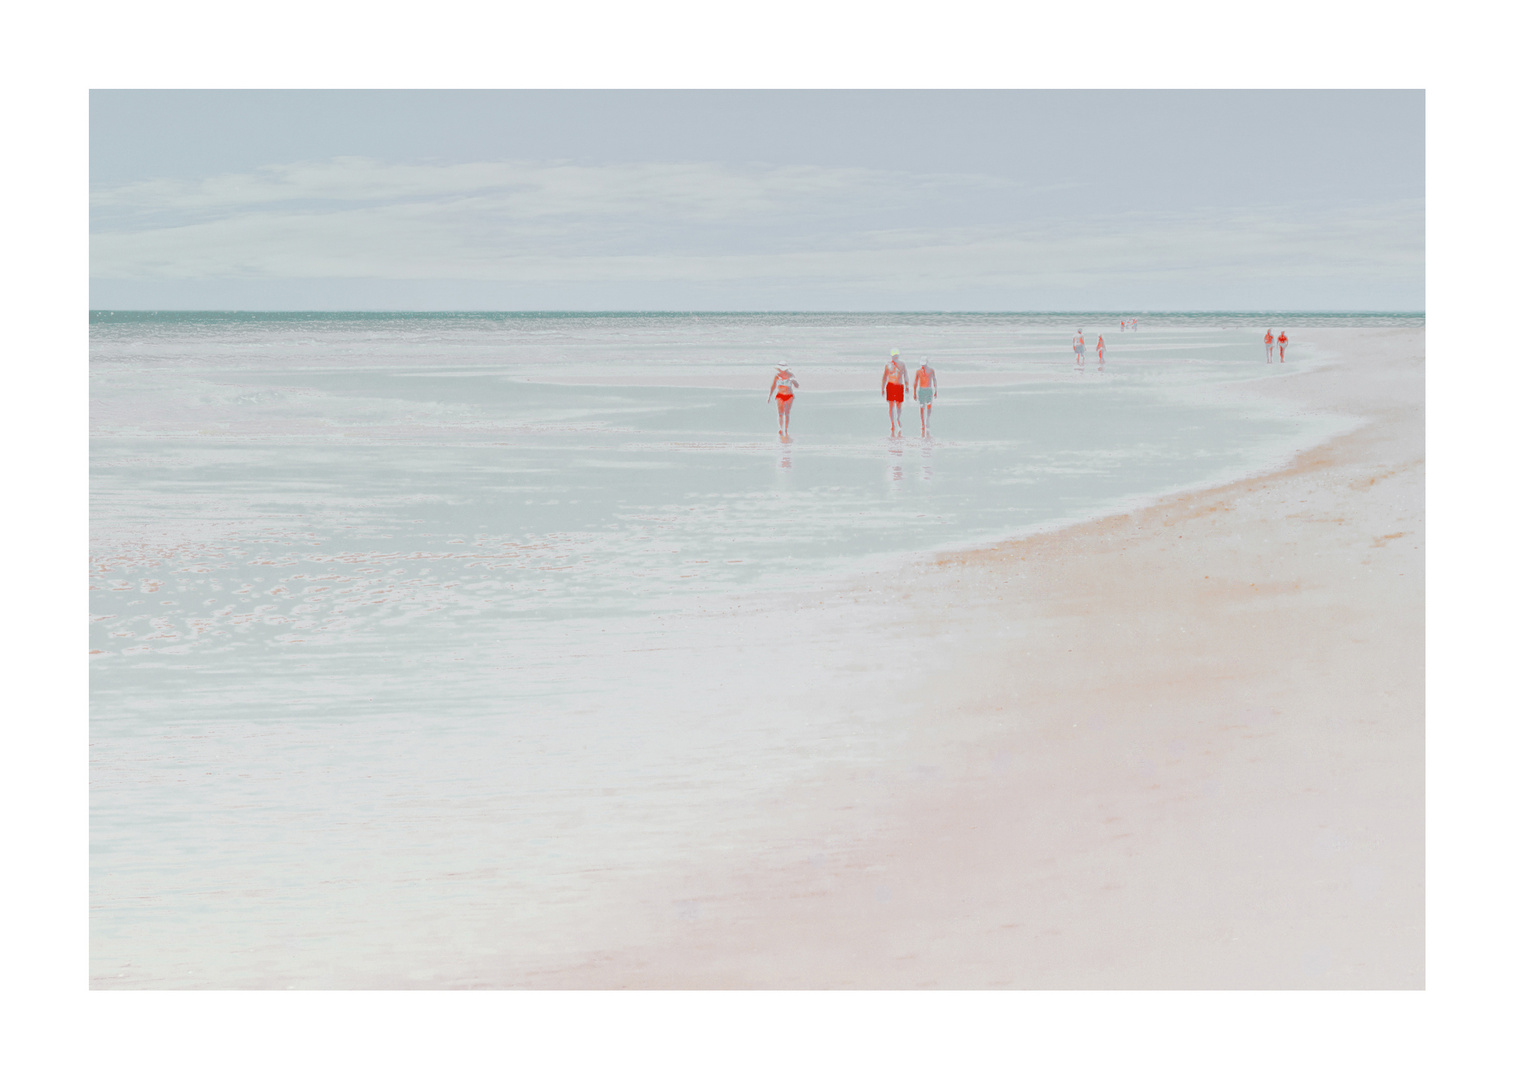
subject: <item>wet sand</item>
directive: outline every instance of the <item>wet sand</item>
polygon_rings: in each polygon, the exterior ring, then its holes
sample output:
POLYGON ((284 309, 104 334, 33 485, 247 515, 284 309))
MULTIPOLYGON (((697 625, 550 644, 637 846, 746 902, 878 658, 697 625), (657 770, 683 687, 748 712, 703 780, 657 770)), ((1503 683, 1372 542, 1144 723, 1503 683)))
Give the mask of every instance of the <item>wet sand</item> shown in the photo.
MULTIPOLYGON (((890 594, 857 599, 920 630, 921 677, 909 694, 880 706, 901 712, 901 740, 887 763, 822 775, 753 813, 760 839, 728 859, 649 885, 577 936, 601 944, 586 958, 529 972, 483 972, 471 985, 706 988, 1423 988, 1424 983, 1424 330, 1314 330, 1290 336, 1334 358, 1307 373, 1284 377, 1275 369, 1231 392, 1268 395, 1307 409, 1359 417, 1362 425, 1273 473, 1072 528, 938 560, 890 594)), ((868 693, 869 659, 843 676, 868 693)))

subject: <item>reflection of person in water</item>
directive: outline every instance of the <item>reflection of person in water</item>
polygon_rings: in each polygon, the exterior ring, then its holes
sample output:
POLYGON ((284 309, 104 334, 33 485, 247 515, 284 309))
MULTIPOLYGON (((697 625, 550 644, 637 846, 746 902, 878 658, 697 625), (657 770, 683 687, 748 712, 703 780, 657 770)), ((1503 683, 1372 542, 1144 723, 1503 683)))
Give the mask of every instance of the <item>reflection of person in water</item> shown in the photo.
POLYGON ((913 392, 915 399, 920 405, 922 438, 929 434, 930 415, 937 388, 936 374, 928 359, 923 359, 914 377, 913 392))
POLYGON ((780 438, 787 438, 789 425, 790 412, 798 384, 792 373, 786 365, 777 365, 775 375, 770 387, 769 401, 777 398, 779 430, 780 438))
POLYGON ((891 436, 902 434, 903 426, 901 413, 904 396, 904 386, 907 372, 899 357, 899 349, 892 349, 890 360, 885 367, 881 384, 881 393, 885 396, 888 407, 891 427, 891 436))

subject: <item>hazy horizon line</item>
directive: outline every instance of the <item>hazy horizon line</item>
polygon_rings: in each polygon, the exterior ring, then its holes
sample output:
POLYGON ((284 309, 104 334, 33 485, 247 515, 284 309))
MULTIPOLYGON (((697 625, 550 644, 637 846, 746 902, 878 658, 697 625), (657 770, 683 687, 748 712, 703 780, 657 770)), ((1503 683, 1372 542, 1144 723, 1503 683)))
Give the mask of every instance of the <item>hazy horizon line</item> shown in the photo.
POLYGON ((1425 310, 1350 308, 1244 308, 1095 309, 784 309, 624 308, 620 309, 570 308, 495 309, 491 308, 439 308, 435 309, 383 308, 135 308, 88 308, 89 315, 135 314, 406 315, 796 315, 950 315, 965 314, 988 315, 1132 315, 1140 316, 1181 315, 1343 315, 1425 316, 1425 310))

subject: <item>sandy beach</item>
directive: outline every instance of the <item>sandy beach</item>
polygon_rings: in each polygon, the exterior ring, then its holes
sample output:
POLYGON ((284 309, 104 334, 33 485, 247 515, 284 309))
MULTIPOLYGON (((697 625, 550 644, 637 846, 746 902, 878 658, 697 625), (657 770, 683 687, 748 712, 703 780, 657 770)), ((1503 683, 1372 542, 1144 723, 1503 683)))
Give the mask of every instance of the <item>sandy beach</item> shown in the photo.
MULTIPOLYGON (((1083 525, 934 560, 904 580, 850 598, 870 618, 891 618, 917 638, 918 679, 887 705, 903 717, 898 748, 881 766, 817 776, 753 813, 760 840, 728 859, 641 888, 579 937, 602 944, 582 960, 525 971, 481 971, 468 986, 708 988, 1414 988, 1424 987, 1424 330, 1300 330, 1294 340, 1330 359, 1301 375, 1259 367, 1259 379, 1225 391, 1271 396, 1301 410, 1356 418, 1356 428, 1271 473, 1083 525)), ((867 694, 871 660, 863 655, 843 677, 867 694)))

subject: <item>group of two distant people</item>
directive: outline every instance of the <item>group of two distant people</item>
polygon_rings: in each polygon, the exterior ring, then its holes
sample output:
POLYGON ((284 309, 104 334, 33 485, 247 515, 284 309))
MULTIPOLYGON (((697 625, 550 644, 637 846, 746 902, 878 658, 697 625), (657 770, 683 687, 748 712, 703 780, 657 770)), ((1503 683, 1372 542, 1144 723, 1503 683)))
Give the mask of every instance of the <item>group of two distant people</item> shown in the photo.
MULTIPOLYGON (((1081 370, 1084 363, 1085 343, 1081 327, 1074 334, 1072 345, 1076 364, 1081 370)), ((1101 371, 1105 361, 1106 347, 1102 335, 1098 335, 1096 349, 1101 371)), ((1121 331, 1125 332, 1128 328, 1134 332, 1137 328, 1137 322, 1135 318, 1120 320, 1121 331)))
MULTIPOLYGON (((1080 327, 1073 337, 1073 348, 1076 364, 1081 371, 1084 363, 1085 345, 1084 338, 1080 327)), ((1101 334, 1097 343, 1097 353, 1101 372, 1103 370, 1106 347, 1101 334)), ((1124 321, 1121 328, 1125 329, 1124 321)))
MULTIPOLYGON (((900 359, 898 349, 893 349, 881 379, 881 393, 888 407, 892 437, 903 434, 902 411, 907 371, 900 359)), ((913 378, 912 395, 920 406, 921 432, 923 438, 929 434, 931 411, 938 388, 937 375, 928 360, 923 359, 913 378)), ((787 438, 790 413, 798 383, 788 365, 778 365, 776 374, 771 384, 769 398, 777 401, 780 438, 787 438)))

